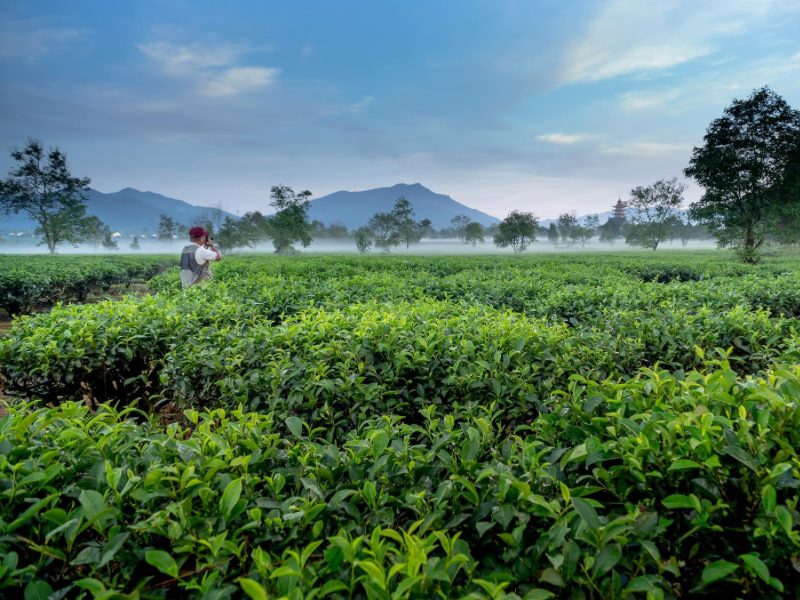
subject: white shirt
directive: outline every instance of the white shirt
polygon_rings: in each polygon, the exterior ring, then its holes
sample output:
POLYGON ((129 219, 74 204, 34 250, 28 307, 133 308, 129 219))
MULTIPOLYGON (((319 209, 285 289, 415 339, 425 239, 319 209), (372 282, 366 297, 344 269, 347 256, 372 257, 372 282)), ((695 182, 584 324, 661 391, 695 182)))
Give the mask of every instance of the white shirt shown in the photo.
POLYGON ((202 246, 198 246, 198 248, 195 253, 195 259, 198 264, 201 265, 205 264, 206 262, 215 261, 217 256, 215 252, 202 246))

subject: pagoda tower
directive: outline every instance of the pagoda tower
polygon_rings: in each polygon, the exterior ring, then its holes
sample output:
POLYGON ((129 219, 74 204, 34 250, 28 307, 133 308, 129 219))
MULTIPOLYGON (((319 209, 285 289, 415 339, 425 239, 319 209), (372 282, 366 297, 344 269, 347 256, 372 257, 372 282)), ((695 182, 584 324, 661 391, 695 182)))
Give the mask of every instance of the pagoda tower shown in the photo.
POLYGON ((626 209, 627 205, 623 203, 619 198, 618 201, 613 207, 613 218, 622 221, 626 220, 626 209))

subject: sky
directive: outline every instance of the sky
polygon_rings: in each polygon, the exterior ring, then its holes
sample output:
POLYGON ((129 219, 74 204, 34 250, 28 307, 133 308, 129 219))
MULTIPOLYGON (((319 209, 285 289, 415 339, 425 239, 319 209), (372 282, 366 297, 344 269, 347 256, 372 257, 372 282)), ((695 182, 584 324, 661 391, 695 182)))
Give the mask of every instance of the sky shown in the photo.
MULTIPOLYGON (((634 187, 681 175, 707 127, 732 101, 766 85, 800 109, 800 2, 793 0, 599 0, 583 1, 363 0, 190 2, 182 0, 100 1, 0 0, 0 178, 12 167, 7 150, 33 137, 66 151, 74 175, 91 177, 93 188, 108 193, 128 186, 204 205, 221 202, 233 212, 268 211, 270 186, 282 183, 321 196, 340 190, 359 190, 416 182, 502 219, 511 210, 532 211, 544 220, 575 209, 580 214, 606 211, 634 187)), ((702 190, 691 184, 685 195, 687 203, 701 196, 702 190)))

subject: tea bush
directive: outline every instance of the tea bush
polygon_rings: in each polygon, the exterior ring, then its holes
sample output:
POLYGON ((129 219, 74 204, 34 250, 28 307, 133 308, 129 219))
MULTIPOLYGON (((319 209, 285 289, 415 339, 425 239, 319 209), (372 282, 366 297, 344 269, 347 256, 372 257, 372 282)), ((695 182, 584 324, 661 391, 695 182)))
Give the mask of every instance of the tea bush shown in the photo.
POLYGON ((176 258, 161 256, 101 256, 59 257, 32 255, 0 255, 0 309, 4 309, 9 316, 29 313, 40 303, 50 303, 62 300, 84 301, 88 293, 95 289, 106 291, 114 284, 129 284, 134 281, 148 281, 170 264, 174 264, 176 258))
POLYGON ((0 423, 0 596, 34 598, 466 599, 623 598, 634 600, 695 597, 800 598, 800 513, 798 509, 800 426, 800 289, 796 258, 770 258, 755 267, 729 263, 712 253, 638 254, 507 257, 239 257, 215 265, 214 283, 181 291, 176 268, 151 279, 152 296, 86 305, 57 303, 49 313, 19 318, 0 342, 0 375, 5 393, 18 397, 0 423), (176 407, 168 418, 157 413, 167 402, 176 407))

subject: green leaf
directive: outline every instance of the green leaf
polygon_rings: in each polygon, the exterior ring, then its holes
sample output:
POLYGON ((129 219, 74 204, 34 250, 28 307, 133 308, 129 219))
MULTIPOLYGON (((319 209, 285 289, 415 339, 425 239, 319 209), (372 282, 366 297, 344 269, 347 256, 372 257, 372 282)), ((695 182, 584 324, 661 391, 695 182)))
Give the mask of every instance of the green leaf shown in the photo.
POLYGON ((178 568, 174 559, 166 552, 158 550, 152 550, 145 553, 145 561, 156 568, 162 573, 174 578, 178 577, 178 568))
POLYGON ((226 520, 230 520, 230 516, 240 498, 242 489, 242 483, 241 478, 237 478, 228 484, 221 498, 220 505, 222 513, 226 520))
POLYGON ((749 454, 742 448, 735 446, 725 446, 722 451, 757 473, 758 471, 758 465, 754 457, 749 454))
POLYGON ((377 492, 374 484, 370 481, 366 481, 363 488, 363 494, 366 501, 369 507, 371 508, 374 506, 377 492))
POLYGON ((388 436, 385 431, 380 430, 376 433, 372 441, 373 447, 373 455, 376 460, 384 451, 388 445, 389 440, 388 436))
POLYGON ((548 567, 542 571, 542 573, 539 578, 540 580, 550 584, 561 588, 564 584, 563 578, 561 576, 557 571, 552 568, 548 567))
POLYGON ((762 490, 762 500, 765 512, 768 514, 770 514, 775 510, 777 502, 777 495, 775 489, 770 485, 766 485, 762 490))
POLYGON ((592 530, 596 531, 600 528, 600 523, 595 509, 584 499, 577 497, 573 497, 571 500, 575 509, 582 519, 592 530))
POLYGON ((694 461, 687 459, 680 459, 671 464, 668 471, 681 470, 685 470, 697 468, 702 468, 701 465, 694 461))
POLYGON ((328 580, 322 587, 320 591, 320 596, 323 597, 334 592, 341 591, 345 591, 349 589, 345 583, 340 580, 328 580))
POLYGON ((669 496, 663 500, 662 499, 662 504, 666 507, 670 509, 688 508, 691 509, 695 507, 691 499, 687 496, 679 494, 675 494, 669 496))
POLYGON ((112 538, 103 546, 97 567, 98 569, 104 566, 113 559, 128 537, 130 533, 126 532, 118 534, 112 538))
POLYGON ((92 578, 84 578, 77 581, 75 581, 75 585, 83 589, 89 590, 92 594, 96 597, 102 594, 106 591, 104 584, 100 581, 96 579, 92 578))
POLYGON ((593 570, 594 577, 602 576, 615 566, 621 558, 622 552, 620 545, 615 543, 607 545, 599 552, 595 559, 595 564, 593 570))
POLYGON ((296 437, 302 437, 303 429, 303 424, 301 419, 295 416, 289 416, 285 421, 286 424, 291 433, 296 437))
POLYGON ((24 592, 24 600, 46 600, 53 592, 53 590, 47 582, 39 580, 29 582, 27 585, 24 592))
POLYGON ((793 523, 792 517, 789 511, 785 507, 781 505, 776 507, 775 511, 775 515, 779 522, 782 526, 788 535, 790 535, 792 531, 793 523))
POLYGON ((265 590, 260 584, 253 580, 248 578, 242 577, 237 580, 245 593, 253 600, 267 600, 267 595, 265 590))
POLYGON ((522 600, 546 600, 554 596, 554 594, 545 589, 539 588, 535 588, 526 593, 522 600))
POLYGON ((769 570, 765 563, 761 559, 754 555, 750 554, 745 554, 740 556, 747 566, 749 566, 764 582, 769 583, 770 579, 769 570))
POLYGON ((731 574, 738 569, 738 565, 724 560, 720 560, 711 563, 705 568, 702 574, 701 579, 703 586, 708 585, 716 581, 724 578, 731 574))
POLYGON ((106 508, 105 502, 103 496, 98 492, 91 490, 83 490, 79 496, 79 500, 84 510, 84 517, 89 521, 97 521, 98 527, 101 527, 100 519, 99 516, 106 508))

